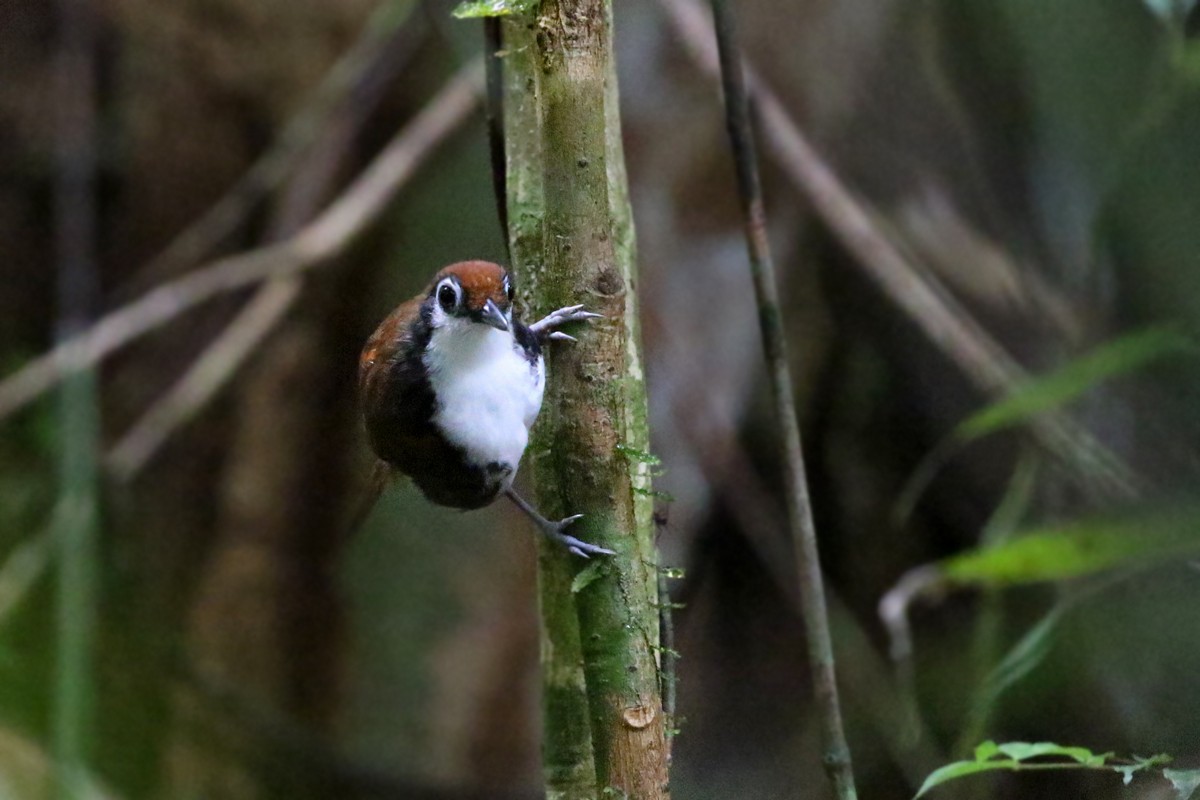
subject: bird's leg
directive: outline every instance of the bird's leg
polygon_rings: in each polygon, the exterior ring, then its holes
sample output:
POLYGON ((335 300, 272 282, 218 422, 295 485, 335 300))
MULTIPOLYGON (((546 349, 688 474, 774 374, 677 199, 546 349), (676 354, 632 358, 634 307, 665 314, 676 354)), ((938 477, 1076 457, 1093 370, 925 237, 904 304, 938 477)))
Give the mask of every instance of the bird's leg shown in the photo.
POLYGON ((560 326, 569 322, 584 321, 596 318, 600 318, 604 315, 584 310, 582 304, 560 308, 552 312, 542 319, 529 326, 529 330, 543 343, 550 340, 557 340, 575 342, 575 338, 556 329, 560 326))
POLYGON ((557 522, 553 522, 543 517, 511 488, 504 491, 507 497, 532 520, 542 534, 566 547, 571 553, 586 558, 591 554, 596 555, 600 554, 615 555, 614 551, 584 542, 565 533, 564 530, 584 515, 573 515, 557 522))

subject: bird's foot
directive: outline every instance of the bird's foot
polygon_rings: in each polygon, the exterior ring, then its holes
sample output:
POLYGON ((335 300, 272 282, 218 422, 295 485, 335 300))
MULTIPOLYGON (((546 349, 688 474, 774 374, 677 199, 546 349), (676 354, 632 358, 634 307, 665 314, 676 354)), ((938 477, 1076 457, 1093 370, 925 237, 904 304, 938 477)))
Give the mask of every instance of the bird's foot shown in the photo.
POLYGON ((572 322, 585 321, 601 317, 604 315, 584 310, 583 304, 559 308, 542 319, 532 324, 528 329, 541 340, 565 341, 576 342, 575 338, 556 329, 560 326, 572 322))
POLYGON ((538 526, 546 536, 567 548, 570 553, 587 559, 592 555, 615 555, 615 551, 595 545, 587 543, 565 533, 565 529, 584 516, 581 514, 577 514, 556 522, 545 521, 545 525, 538 526))
POLYGON ((583 516, 582 514, 574 515, 555 522, 548 520, 540 514, 511 488, 504 492, 514 504, 532 520, 542 534, 566 547, 570 553, 585 558, 591 555, 615 555, 614 551, 584 542, 565 533, 566 529, 583 516))

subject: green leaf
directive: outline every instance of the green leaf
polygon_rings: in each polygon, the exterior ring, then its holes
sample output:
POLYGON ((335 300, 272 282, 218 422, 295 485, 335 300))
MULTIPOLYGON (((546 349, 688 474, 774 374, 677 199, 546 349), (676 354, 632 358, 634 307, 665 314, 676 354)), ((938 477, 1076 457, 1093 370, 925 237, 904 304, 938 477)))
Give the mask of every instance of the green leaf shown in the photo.
MULTIPOLYGON (((952 779, 982 772, 999 770, 1020 771, 1024 769, 1044 769, 1049 770, 1079 768, 1110 770, 1123 775, 1123 782, 1127 785, 1131 782, 1133 773, 1159 767, 1171 761, 1170 755, 1161 754, 1150 757, 1135 757, 1132 764, 1108 764, 1115 754, 1111 752, 1096 754, 1087 748, 1075 746, 1065 746, 1050 742, 1010 742, 999 744, 989 740, 978 745, 974 750, 975 760, 955 762, 940 768, 929 775, 914 798, 919 798, 931 789, 952 779), (1069 761, 1029 763, 1033 758, 1058 757, 1069 761)), ((1200 770, 1175 770, 1164 769, 1163 774, 1172 784, 1178 794, 1175 800, 1188 800, 1200 785, 1200 770)))
POLYGON ((993 740, 987 740, 977 745, 974 751, 974 756, 976 761, 985 761, 1001 753, 999 746, 993 740))
POLYGON ((968 418, 957 427, 954 435, 961 440, 970 440, 1024 423, 1037 415, 1066 404, 1107 379, 1135 370, 1165 356, 1197 351, 1191 339, 1169 329, 1153 328, 1129 334, 1102 345, 1086 355, 1071 361, 1050 374, 1034 379, 968 418))
POLYGON ((989 771, 1002 770, 1013 770, 1019 766, 1017 762, 1010 759, 996 759, 980 761, 962 761, 951 763, 936 770, 928 776, 915 797, 919 798, 935 787, 951 780, 969 775, 989 771))
POLYGON ((634 494, 641 496, 650 497, 661 500, 667 503, 671 503, 675 501, 675 497, 666 491, 647 489, 635 486, 633 489, 634 494))
POLYGON ((592 562, 578 572, 573 579, 570 589, 571 593, 576 594, 601 577, 604 562, 597 560, 592 562))
POLYGON ((1102 766, 1113 753, 1095 754, 1087 748, 1060 745, 1048 742, 1031 743, 1019 742, 1009 742, 997 746, 1000 753, 1018 761, 1025 761, 1036 757, 1055 756, 1061 756, 1089 766, 1102 766))
POLYGON ((1167 559, 1200 547, 1200 508, 1188 507, 1161 512, 1118 518, 1085 519, 1058 527, 1040 529, 1021 534, 998 546, 970 551, 942 562, 939 569, 947 579, 962 584, 985 586, 999 586, 1066 579, 1090 574, 1134 562, 1144 562, 1167 559))
POLYGON ((473 18, 497 17, 515 15, 528 15, 533 13, 537 5, 537 0, 467 0, 458 5, 452 12, 453 16, 460 19, 473 18))
POLYGON ((1183 770, 1163 769, 1163 775, 1171 784, 1176 793, 1176 800, 1189 800, 1200 786, 1200 769, 1183 770))
POLYGON ((647 464, 651 466, 657 466, 661 464, 661 459, 657 456, 653 454, 625 444, 616 444, 615 449, 621 454, 633 461, 647 464))

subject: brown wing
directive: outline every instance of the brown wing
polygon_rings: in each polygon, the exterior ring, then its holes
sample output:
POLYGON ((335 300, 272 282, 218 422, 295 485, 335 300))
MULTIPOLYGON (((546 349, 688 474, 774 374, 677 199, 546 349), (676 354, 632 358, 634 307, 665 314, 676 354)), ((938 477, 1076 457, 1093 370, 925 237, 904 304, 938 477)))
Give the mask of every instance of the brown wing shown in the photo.
POLYGON ((377 364, 383 366, 409 356, 414 345, 414 321, 419 321, 421 304, 425 298, 423 294, 412 298, 400 305, 383 320, 365 344, 359 359, 359 393, 365 404, 374 386, 386 380, 386 369, 374 369, 377 364))
POLYGON ((365 345, 360 358, 359 373, 360 402, 369 441, 377 456, 410 476, 426 459, 420 452, 427 448, 426 439, 435 433, 431 422, 436 403, 421 358, 430 336, 428 320, 421 309, 426 297, 421 295, 404 303, 383 321, 365 345))

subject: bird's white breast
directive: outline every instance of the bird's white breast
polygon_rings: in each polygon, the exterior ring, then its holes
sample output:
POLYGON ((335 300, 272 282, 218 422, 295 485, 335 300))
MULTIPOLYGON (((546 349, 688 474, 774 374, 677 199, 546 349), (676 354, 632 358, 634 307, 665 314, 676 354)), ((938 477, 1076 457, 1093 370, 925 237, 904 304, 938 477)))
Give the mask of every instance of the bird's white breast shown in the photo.
POLYGON ((528 432, 540 410, 544 389, 544 363, 540 355, 532 364, 515 341, 512 333, 465 321, 455 322, 433 330, 424 358, 437 403, 433 422, 450 441, 464 448, 470 461, 481 466, 494 462, 510 465, 514 473, 528 441, 528 432))

